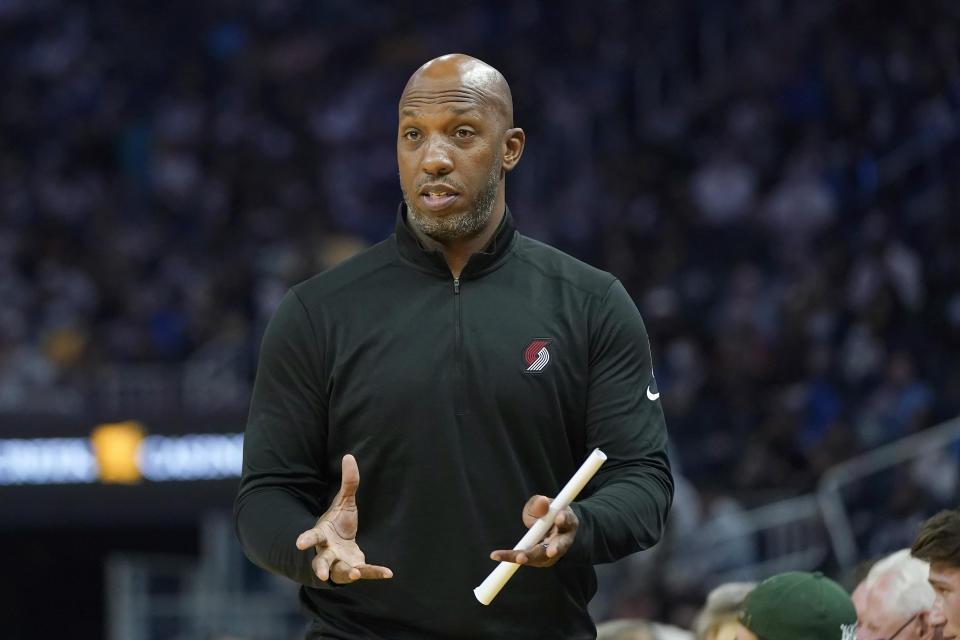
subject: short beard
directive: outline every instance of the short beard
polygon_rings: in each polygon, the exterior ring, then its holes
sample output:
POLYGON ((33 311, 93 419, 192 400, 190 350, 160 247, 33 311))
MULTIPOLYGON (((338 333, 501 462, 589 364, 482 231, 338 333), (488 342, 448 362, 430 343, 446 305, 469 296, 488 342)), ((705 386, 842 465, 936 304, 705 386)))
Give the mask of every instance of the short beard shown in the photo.
POLYGON ((426 236, 441 243, 471 238, 477 236, 486 228, 493 211, 500 179, 501 168, 496 158, 491 166, 487 181, 475 197, 471 208, 462 214, 441 216, 436 217, 422 212, 414 206, 405 189, 403 193, 408 212, 407 217, 409 223, 426 236))

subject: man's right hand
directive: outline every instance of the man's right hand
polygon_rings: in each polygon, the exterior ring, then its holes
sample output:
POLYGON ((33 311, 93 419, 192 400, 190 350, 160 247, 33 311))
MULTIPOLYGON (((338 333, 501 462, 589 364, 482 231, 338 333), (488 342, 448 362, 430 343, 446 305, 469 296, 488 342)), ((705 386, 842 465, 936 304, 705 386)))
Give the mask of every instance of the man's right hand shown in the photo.
POLYGON ((358 527, 358 512, 355 496, 359 483, 359 472, 356 459, 348 453, 342 460, 342 475, 341 488, 328 509, 319 519, 313 528, 300 534, 296 542, 297 549, 305 550, 312 546, 316 547, 316 555, 312 562, 313 570, 319 579, 325 581, 329 579, 338 584, 350 583, 360 579, 376 579, 391 578, 394 574, 388 567, 366 564, 364 554, 357 545, 355 538, 358 527))

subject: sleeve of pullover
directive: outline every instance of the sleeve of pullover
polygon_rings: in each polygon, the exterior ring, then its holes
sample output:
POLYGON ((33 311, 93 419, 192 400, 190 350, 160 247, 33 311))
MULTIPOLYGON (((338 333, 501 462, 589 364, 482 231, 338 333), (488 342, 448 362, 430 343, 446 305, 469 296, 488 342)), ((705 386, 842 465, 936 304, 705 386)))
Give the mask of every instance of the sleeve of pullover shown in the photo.
POLYGON ((248 558, 258 566, 306 585, 323 588, 330 586, 314 576, 310 564, 315 552, 298 550, 294 543, 300 533, 312 527, 325 508, 321 503, 329 493, 328 479, 323 476, 327 422, 327 391, 319 373, 323 356, 307 311, 299 297, 291 289, 282 301, 268 325, 264 336, 244 439, 242 476, 234 507, 234 522, 238 537, 248 558))
POLYGON ((667 431, 652 368, 648 337, 639 312, 621 283, 614 280, 594 315, 590 329, 590 377, 586 418, 587 452, 598 446, 609 457, 583 493, 586 497, 573 503, 572 507, 580 522, 576 538, 563 561, 576 564, 609 562, 655 544, 660 538, 673 496, 673 481, 667 455, 667 431))

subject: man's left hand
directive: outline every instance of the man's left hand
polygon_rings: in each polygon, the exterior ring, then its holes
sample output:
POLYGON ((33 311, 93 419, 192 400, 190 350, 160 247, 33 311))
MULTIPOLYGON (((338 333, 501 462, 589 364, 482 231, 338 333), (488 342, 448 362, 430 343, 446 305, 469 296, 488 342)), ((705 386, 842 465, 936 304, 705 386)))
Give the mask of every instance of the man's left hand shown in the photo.
MULTIPOLYGON (((505 561, 533 567, 550 567, 567 553, 575 537, 580 521, 569 506, 557 514, 550 530, 542 540, 528 549, 520 550, 497 550, 491 553, 491 559, 498 561, 505 561)), ((552 499, 536 494, 528 500, 523 510, 522 516, 524 525, 528 528, 537 520, 547 514, 552 499)))

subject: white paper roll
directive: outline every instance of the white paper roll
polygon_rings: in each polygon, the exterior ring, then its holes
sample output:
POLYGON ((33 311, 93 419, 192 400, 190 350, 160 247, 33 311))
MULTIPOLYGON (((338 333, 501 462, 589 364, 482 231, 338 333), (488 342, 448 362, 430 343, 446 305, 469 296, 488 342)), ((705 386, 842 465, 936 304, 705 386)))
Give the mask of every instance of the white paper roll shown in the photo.
MULTIPOLYGON (((534 523, 513 549, 518 550, 526 549, 541 540, 550 529, 557 514, 569 505, 593 476, 608 457, 598 449, 594 449, 581 466, 551 503, 548 512, 534 523)), ((516 563, 502 561, 474 591, 476 597, 483 605, 489 605, 499 592, 520 566, 516 563)))

